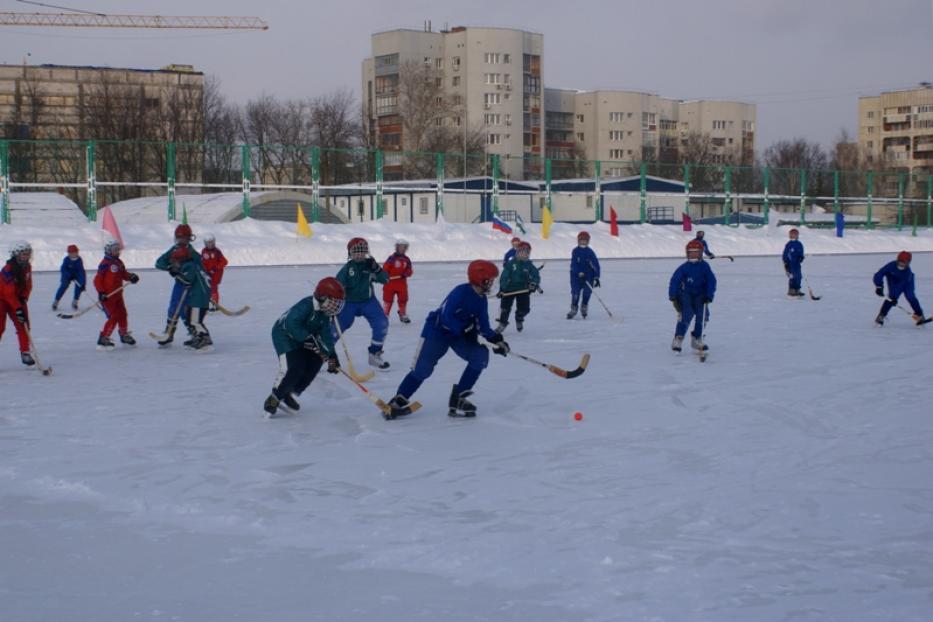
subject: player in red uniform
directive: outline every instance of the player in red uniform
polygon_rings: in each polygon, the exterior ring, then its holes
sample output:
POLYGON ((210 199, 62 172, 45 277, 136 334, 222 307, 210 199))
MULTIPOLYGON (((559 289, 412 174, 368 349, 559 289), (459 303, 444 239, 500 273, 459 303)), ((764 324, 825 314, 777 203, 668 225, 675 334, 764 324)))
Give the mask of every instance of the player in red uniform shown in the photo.
POLYGON ((16 330, 22 363, 31 367, 35 362, 30 352, 29 336, 26 332, 29 326, 28 299, 32 289, 31 270, 30 261, 32 254, 32 249, 29 243, 24 241, 14 242, 10 250, 10 257, 0 272, 0 337, 2 337, 6 324, 6 318, 9 316, 16 330))
POLYGON ((410 244, 405 239, 398 239, 395 244, 395 252, 383 263, 383 268, 389 276, 389 280, 383 287, 384 312, 388 316, 391 310, 394 296, 398 296, 398 310, 399 318, 402 323, 410 323, 411 321, 406 312, 408 299, 407 278, 411 277, 413 273, 411 260, 406 254, 410 244))
POLYGON ((216 247, 216 243, 215 236, 211 233, 205 233, 203 239, 204 243, 204 247, 201 253, 202 264, 211 281, 210 310, 214 311, 219 301, 219 286, 223 276, 224 268, 228 265, 228 261, 220 249, 216 247))
POLYGON ((98 293, 98 298, 107 318, 98 339, 97 345, 99 350, 113 350, 115 345, 110 336, 116 326, 121 342, 130 346, 136 346, 136 341, 128 330, 128 315, 123 296, 123 291, 116 291, 127 281, 136 284, 140 278, 134 273, 128 272, 119 256, 121 249, 120 244, 116 239, 111 239, 104 244, 105 255, 98 267, 97 273, 94 279, 94 286, 98 293))

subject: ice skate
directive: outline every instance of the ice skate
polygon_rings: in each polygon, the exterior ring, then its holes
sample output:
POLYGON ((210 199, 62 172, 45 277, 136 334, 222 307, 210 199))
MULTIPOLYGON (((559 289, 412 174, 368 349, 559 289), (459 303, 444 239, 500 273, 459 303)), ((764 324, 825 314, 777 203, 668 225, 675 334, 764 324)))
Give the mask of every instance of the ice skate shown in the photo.
POLYGON ((404 314, 399 313, 399 318, 400 322, 407 324, 411 322, 410 318, 405 314, 404 314))
POLYGON ((884 325, 885 317, 883 314, 879 313, 876 317, 874 321, 876 325, 880 327, 884 325))
POLYGON ((567 320, 572 319, 576 316, 578 309, 577 305, 572 305, 569 312, 567 313, 566 318, 567 320))
POLYGON ((377 352, 370 352, 368 359, 369 365, 376 368, 380 370, 387 370, 390 366, 390 364, 382 359, 383 351, 381 350, 377 352))
POLYGON ((270 393, 270 394, 266 399, 263 405, 263 408, 269 418, 274 417, 278 409, 279 405, 279 400, 274 394, 270 393))
POLYGON ((476 406, 471 402, 467 398, 473 394, 472 390, 460 392, 457 385, 453 385, 449 400, 449 407, 448 416, 456 418, 468 418, 476 416, 476 406))
POLYGON ((109 336, 106 336, 100 333, 96 349, 99 351, 112 351, 115 347, 114 343, 109 336))
POLYGON ((137 343, 135 339, 130 332, 120 335, 120 341, 124 344, 130 346, 135 346, 137 343))
POLYGON ((708 346, 704 343, 703 343, 702 339, 692 336, 691 339, 691 347, 695 350, 700 351, 704 351, 708 350, 708 346))
POLYGON ((522 332, 523 328, 523 320, 516 320, 516 328, 518 332, 522 332))
POLYGON ((682 352, 682 345, 684 338, 683 336, 674 336, 671 346, 671 349, 676 352, 682 352))
POLYGON ((21 352, 21 360, 23 364, 27 366, 31 366, 35 365, 35 360, 29 352, 21 352))
POLYGON ((388 404, 391 409, 390 414, 384 414, 384 417, 388 420, 407 415, 411 413, 411 404, 408 399, 401 395, 396 395, 388 404))
POLYGON ((580 307, 581 318, 586 319, 588 315, 588 305, 584 304, 580 307))

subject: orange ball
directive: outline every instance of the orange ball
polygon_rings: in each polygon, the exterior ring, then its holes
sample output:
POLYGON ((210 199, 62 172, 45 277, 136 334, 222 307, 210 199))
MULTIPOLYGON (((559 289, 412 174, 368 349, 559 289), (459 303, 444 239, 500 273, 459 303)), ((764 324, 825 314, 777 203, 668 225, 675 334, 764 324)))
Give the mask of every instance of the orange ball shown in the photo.
POLYGON ((574 413, 574 419, 577 421, 581 421, 583 418, 583 416, 581 412, 578 412, 574 413))

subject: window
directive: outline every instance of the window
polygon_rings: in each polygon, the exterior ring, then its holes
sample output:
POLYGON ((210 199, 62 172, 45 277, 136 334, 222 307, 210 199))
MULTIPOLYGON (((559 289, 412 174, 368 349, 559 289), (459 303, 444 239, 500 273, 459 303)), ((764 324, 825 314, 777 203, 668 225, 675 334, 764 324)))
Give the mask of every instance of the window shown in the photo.
POLYGON ((419 214, 423 215, 427 215, 429 207, 428 202, 428 197, 423 196, 418 198, 419 202, 419 214))
POLYGON ((499 113, 484 113, 484 123, 487 125, 499 125, 501 117, 499 113))
POLYGON ((502 55, 502 62, 505 64, 510 64, 511 60, 510 59, 510 54, 506 53, 502 55))
POLYGON ((866 146, 869 149, 873 149, 873 141, 867 141, 866 146))
POLYGON ((500 54, 496 53, 485 53, 485 62, 488 64, 499 64, 500 60, 500 54))
POLYGON ((576 135, 578 140, 582 142, 584 141, 584 133, 577 133, 576 135))
POLYGON ((622 149, 609 149, 609 155, 610 159, 616 159, 616 160, 624 158, 624 154, 622 149))
POLYGON ((609 112, 609 122, 616 122, 621 123, 623 119, 624 113, 622 112, 609 112))
POLYGON ((584 115, 582 114, 577 114, 576 117, 577 121, 582 123, 583 121, 584 123, 584 115))
POLYGON ((444 58, 438 57, 436 58, 435 59, 435 68, 439 70, 443 69, 443 59, 444 58))
POLYGON ((454 76, 452 79, 452 86, 457 88, 460 84, 460 76, 454 76))
POLYGON ((408 202, 408 198, 404 196, 400 197, 400 205, 403 207, 407 207, 408 202))
POLYGON ((501 74, 497 73, 485 73, 485 84, 500 84, 501 74))
POLYGON ((491 133, 487 135, 487 145, 497 145, 501 144, 501 135, 497 133, 491 133))
POLYGON ((718 130, 716 129, 724 130, 726 127, 726 121, 722 120, 714 120, 712 123, 713 130, 718 130))
POLYGON ((747 120, 743 120, 742 125, 742 130, 745 131, 752 131, 754 128, 754 123, 751 121, 747 120))
POLYGON ((487 106, 500 103, 500 93, 484 93, 484 102, 487 106))
POLYGON ((619 167, 613 167, 609 168, 607 172, 608 176, 617 177, 623 176, 623 168, 619 167))
POLYGON ((506 113, 505 116, 505 124, 507 125, 511 125, 511 115, 510 113, 506 113))
POLYGON ((398 97, 394 95, 390 96, 376 97, 376 112, 377 116, 398 113, 398 97))
POLYGON ((401 133, 392 133, 390 134, 382 134, 381 137, 383 147, 396 147, 401 145, 401 133))
POLYGON ((868 111, 866 117, 869 119, 873 119, 874 117, 874 111, 868 111))
POLYGON ((865 129, 868 131, 866 132, 870 134, 874 133, 875 127, 873 126, 869 126, 865 129))
POLYGON ((933 105, 920 105, 922 106, 918 106, 917 111, 919 113, 924 113, 933 112, 933 105))
POLYGON ((451 61, 452 69, 456 71, 457 70, 459 70, 460 66, 460 57, 458 56, 454 56, 451 61))
POLYGON ((399 56, 396 52, 396 54, 392 54, 379 56, 375 57, 375 66, 377 69, 381 67, 387 67, 397 65, 399 61, 399 56))
POLYGON ((623 140, 624 131, 619 130, 610 130, 609 133, 609 141, 619 141, 623 140))

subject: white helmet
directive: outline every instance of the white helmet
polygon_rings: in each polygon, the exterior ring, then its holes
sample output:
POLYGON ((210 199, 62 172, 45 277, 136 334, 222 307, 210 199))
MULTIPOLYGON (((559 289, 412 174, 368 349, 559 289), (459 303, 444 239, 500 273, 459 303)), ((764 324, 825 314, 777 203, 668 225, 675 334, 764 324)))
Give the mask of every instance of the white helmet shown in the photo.
POLYGON ((402 238, 400 238, 395 241, 395 247, 403 246, 407 247, 406 248, 410 246, 408 241, 402 238))
POLYGON ((215 235, 212 233, 207 232, 209 233, 206 233, 202 234, 202 241, 206 243, 209 242, 215 242, 216 240, 215 235))
POLYGON ((32 248, 29 242, 21 240, 12 243, 10 250, 10 255, 14 256, 18 255, 23 252, 32 252, 32 248))
POLYGON ((122 247, 119 241, 113 238, 109 238, 104 244, 103 249, 105 254, 109 255, 113 255, 113 250, 120 251, 122 247))

